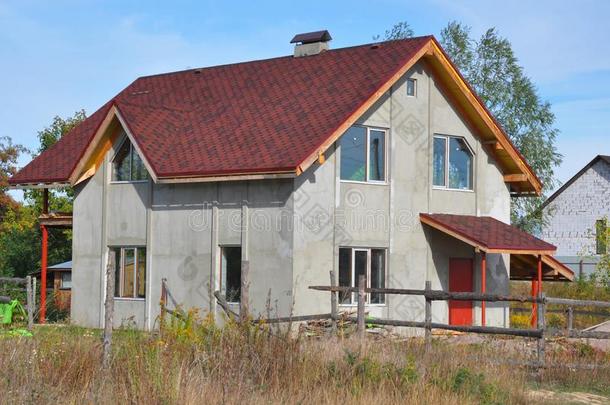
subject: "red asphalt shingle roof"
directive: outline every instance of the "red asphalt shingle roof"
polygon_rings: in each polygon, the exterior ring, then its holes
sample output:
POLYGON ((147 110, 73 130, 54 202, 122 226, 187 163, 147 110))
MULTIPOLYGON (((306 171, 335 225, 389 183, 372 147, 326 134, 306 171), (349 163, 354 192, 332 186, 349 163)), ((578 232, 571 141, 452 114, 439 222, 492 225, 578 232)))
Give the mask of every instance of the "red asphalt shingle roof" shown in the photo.
POLYGON ((377 48, 367 45, 326 51, 318 55, 296 58, 291 56, 184 71, 139 78, 48 150, 44 152, 9 180, 11 185, 67 181, 112 105, 116 107, 157 177, 206 176, 242 173, 266 173, 294 171, 301 162, 316 151, 341 124, 433 38, 429 36, 381 43, 377 48))
POLYGON ((485 216, 478 217, 474 216, 445 214, 430 214, 420 213, 420 219, 424 222, 430 224, 431 226, 443 228, 455 233, 477 245, 487 250, 500 250, 509 252, 512 251, 534 251, 547 252, 556 250, 555 246, 533 236, 513 226, 509 225, 494 218, 485 216))

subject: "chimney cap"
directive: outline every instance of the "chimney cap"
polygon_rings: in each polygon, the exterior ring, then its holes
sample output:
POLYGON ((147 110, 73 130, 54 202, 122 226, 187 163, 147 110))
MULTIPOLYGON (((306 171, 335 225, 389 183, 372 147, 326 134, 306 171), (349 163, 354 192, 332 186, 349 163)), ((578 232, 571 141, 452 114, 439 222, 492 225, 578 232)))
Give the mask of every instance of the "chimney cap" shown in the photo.
POLYGON ((332 38, 330 34, 327 30, 318 31, 298 34, 294 36, 290 43, 299 43, 306 44, 320 42, 329 42, 332 38))

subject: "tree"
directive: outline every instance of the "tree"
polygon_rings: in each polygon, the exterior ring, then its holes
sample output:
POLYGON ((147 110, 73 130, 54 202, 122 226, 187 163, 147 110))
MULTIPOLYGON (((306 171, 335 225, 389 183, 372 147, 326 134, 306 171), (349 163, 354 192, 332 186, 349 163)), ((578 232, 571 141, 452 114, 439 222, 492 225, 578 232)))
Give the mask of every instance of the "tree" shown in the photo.
POLYGON ((11 138, 7 137, 0 137, 0 223, 2 223, 8 211, 15 210, 19 204, 7 193, 8 189, 8 180, 17 170, 17 161, 20 154, 27 150, 22 146, 17 144, 13 144, 11 138))
MULTIPOLYGON (((511 219, 512 223, 529 232, 538 232, 546 221, 540 208, 548 192, 554 189, 557 184, 554 170, 562 162, 562 156, 558 153, 555 142, 558 134, 550 103, 541 100, 535 87, 530 78, 526 76, 516 57, 508 40, 499 36, 494 28, 489 29, 478 39, 473 39, 469 27, 453 21, 442 30, 440 41, 443 47, 457 67, 474 89, 526 159, 543 184, 542 197, 516 197, 512 199, 511 219)), ((385 39, 407 38, 414 35, 407 23, 401 22, 385 33, 385 39)))

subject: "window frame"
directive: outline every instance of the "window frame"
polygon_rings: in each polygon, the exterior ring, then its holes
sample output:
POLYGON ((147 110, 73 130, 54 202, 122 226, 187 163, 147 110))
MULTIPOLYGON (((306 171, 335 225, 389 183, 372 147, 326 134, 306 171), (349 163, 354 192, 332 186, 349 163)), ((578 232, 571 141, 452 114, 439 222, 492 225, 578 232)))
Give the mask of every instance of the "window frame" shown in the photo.
MULTIPOLYGON (((356 127, 363 128, 366 130, 365 149, 365 180, 349 180, 341 178, 341 162, 339 162, 339 178, 340 182, 360 184, 364 184, 387 185, 389 176, 388 169, 388 158, 389 154, 388 149, 388 138, 389 130, 390 129, 376 126, 357 125, 353 125, 349 128, 356 127), (383 166, 384 180, 370 180, 370 135, 371 131, 379 131, 384 133, 384 149, 383 154, 384 164, 383 166)), ((342 135, 343 137, 347 132, 342 135)))
MULTIPOLYGON (((241 294, 239 301, 229 301, 226 295, 226 286, 227 285, 223 286, 223 254, 225 248, 239 248, 241 253, 242 247, 240 244, 224 244, 219 246, 219 266, 218 289, 223 297, 226 299, 227 304, 234 305, 241 305, 241 294)), ((241 259, 240 261, 240 290, 241 288, 241 259)))
MULTIPOLYGON (((115 279, 114 297, 115 300, 135 301, 145 301, 147 297, 148 281, 147 273, 148 261, 147 251, 145 245, 130 245, 128 246, 109 246, 109 255, 114 253, 115 250, 120 250, 119 263, 114 264, 120 266, 119 291, 122 293, 124 285, 124 270, 123 265, 124 263, 125 251, 132 249, 134 250, 134 282, 133 295, 132 297, 124 296, 116 296, 116 281, 115 279), (138 297, 137 292, 138 282, 137 284, 139 264, 138 256, 138 249, 144 249, 145 260, 144 297, 138 297)), ((116 268, 115 270, 115 277, 116 279, 116 268)))
POLYGON ((405 92, 407 97, 414 98, 418 97, 417 96, 417 79, 413 78, 407 78, 406 81, 407 83, 405 83, 406 85, 405 92), (410 82, 414 83, 413 84, 413 91, 414 89, 413 95, 410 95, 408 92, 408 84, 410 82))
MULTIPOLYGON (((373 250, 380 250, 384 252, 384 285, 382 288, 386 288, 387 284, 388 266, 388 248, 382 247, 360 247, 342 246, 338 249, 349 249, 351 254, 350 259, 351 268, 350 270, 352 285, 354 288, 358 287, 356 277, 355 261, 356 253, 364 251, 367 252, 366 284, 366 288, 371 288, 371 271, 372 263, 371 259, 373 250)), ((387 294, 383 294, 383 303, 371 303, 371 293, 365 293, 365 305, 369 306, 380 307, 387 306, 387 294)), ((350 294, 350 303, 342 302, 339 296, 339 306, 357 306, 357 292, 355 292, 350 294)), ((340 274, 340 269, 338 269, 338 274, 340 274)))
POLYGON ((125 135, 123 139, 120 143, 118 147, 110 160, 110 183, 113 184, 148 183, 151 177, 147 167, 142 158, 135 149, 133 143, 129 137, 125 135), (124 146, 125 142, 129 142, 130 146, 129 157, 129 176, 130 180, 113 180, 115 171, 114 162, 116 158, 123 146, 124 146), (138 155, 146 171, 148 179, 132 180, 132 174, 133 154, 138 154, 138 155))
POLYGON ((60 276, 60 285, 59 289, 62 290, 71 290, 72 287, 71 272, 58 272, 60 276), (69 275, 70 277, 70 286, 68 287, 67 288, 64 284, 64 277, 65 275, 69 275))
POLYGON ((476 166, 476 156, 473 149, 470 145, 465 137, 461 136, 441 134, 434 134, 433 138, 431 155, 432 167, 431 166, 432 173, 431 178, 432 188, 436 190, 443 190, 463 192, 467 192, 471 193, 475 192, 476 166), (449 187, 449 173, 450 141, 452 139, 459 139, 463 140, 468 149, 471 154, 472 160, 471 188, 465 189, 449 187), (443 186, 434 184, 434 139, 438 138, 445 140, 445 153, 444 176, 445 185, 443 186))

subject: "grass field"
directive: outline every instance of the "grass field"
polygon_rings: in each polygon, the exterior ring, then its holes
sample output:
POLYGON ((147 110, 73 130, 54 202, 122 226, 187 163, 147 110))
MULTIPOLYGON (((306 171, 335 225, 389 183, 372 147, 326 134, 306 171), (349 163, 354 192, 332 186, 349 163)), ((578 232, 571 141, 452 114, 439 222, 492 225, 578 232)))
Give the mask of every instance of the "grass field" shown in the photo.
MULTIPOLYGON (((548 370, 541 386, 536 385, 534 378, 527 370, 497 361, 510 356, 492 344, 452 344, 436 339, 430 353, 424 353, 422 341, 417 339, 368 338, 363 344, 354 339, 333 337, 307 338, 261 328, 231 324, 220 329, 209 321, 165 328, 162 336, 127 330, 115 331, 112 363, 109 371, 101 368, 100 331, 68 326, 36 327, 33 338, 0 337, 0 403, 144 403, 148 404, 243 403, 366 403, 521 404, 532 403, 532 390, 543 388, 552 391, 584 391, 610 396, 610 370, 548 370)), ((556 361, 610 363, 609 355, 589 348, 575 346, 573 350, 549 350, 549 357, 556 361)), ((536 402, 544 401, 545 396, 536 398, 536 402)))

